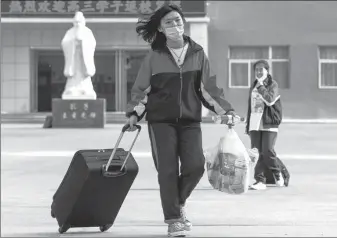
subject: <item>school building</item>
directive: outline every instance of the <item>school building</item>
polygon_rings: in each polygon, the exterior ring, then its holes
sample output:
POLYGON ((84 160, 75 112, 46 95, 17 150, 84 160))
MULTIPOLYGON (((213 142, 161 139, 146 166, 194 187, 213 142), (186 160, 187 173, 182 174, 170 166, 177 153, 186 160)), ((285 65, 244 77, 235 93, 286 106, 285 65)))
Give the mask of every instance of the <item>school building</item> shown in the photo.
MULTIPOLYGON (((248 89, 254 79, 252 64, 259 59, 269 60, 271 67, 271 73, 280 86, 285 118, 337 118, 337 16, 335 12, 337 2, 331 1, 283 1, 171 1, 181 6, 187 19, 186 33, 203 46, 210 59, 212 69, 217 75, 218 85, 223 88, 227 99, 231 102, 239 114, 245 115, 248 101, 248 89)), ((96 74, 92 79, 98 98, 105 98, 108 118, 112 119, 122 116, 130 96, 130 91, 143 58, 149 48, 135 32, 135 26, 140 13, 150 13, 166 1, 38 1, 1 1, 1 106, 2 118, 16 120, 22 118, 29 120, 41 119, 51 112, 51 103, 53 98, 61 98, 66 80, 63 74, 64 61, 61 46, 61 41, 67 30, 72 27, 72 19, 76 10, 83 11, 89 28, 93 31, 97 44, 95 56, 96 74)))

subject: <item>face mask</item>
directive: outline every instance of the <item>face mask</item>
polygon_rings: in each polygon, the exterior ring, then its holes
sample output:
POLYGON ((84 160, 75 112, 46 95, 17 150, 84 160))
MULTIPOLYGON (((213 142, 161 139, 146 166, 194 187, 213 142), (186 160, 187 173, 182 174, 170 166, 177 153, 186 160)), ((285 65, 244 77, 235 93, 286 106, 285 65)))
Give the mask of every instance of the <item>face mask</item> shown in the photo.
POLYGON ((262 74, 261 78, 259 78, 256 76, 257 81, 258 80, 261 79, 265 80, 267 78, 268 72, 264 67, 262 71, 263 72, 263 76, 262 74))
POLYGON ((178 26, 166 28, 165 29, 164 33, 166 37, 171 39, 174 40, 178 39, 183 35, 184 31, 184 26, 182 25, 180 25, 178 26))

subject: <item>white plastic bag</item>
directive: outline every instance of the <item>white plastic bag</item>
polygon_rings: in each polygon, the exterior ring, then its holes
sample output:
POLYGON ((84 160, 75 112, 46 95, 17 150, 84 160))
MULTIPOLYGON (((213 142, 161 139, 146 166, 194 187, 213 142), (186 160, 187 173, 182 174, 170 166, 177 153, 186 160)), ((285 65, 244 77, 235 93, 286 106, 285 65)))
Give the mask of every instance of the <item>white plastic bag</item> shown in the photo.
POLYGON ((241 194, 247 192, 251 179, 252 167, 258 156, 255 149, 248 151, 247 150, 234 129, 228 129, 224 137, 221 137, 219 142, 216 146, 205 150, 205 155, 207 167, 208 179, 213 188, 225 193, 234 194, 241 194))

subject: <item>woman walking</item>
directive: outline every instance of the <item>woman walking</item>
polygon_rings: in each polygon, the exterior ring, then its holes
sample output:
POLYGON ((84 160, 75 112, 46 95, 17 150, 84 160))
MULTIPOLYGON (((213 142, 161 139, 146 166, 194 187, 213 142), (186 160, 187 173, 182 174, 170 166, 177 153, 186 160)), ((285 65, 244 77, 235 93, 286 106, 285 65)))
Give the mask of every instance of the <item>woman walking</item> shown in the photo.
POLYGON ((270 170, 275 178, 277 186, 284 186, 284 179, 281 172, 281 168, 274 148, 277 136, 278 128, 280 121, 282 110, 280 102, 280 96, 278 92, 278 86, 276 82, 269 73, 269 66, 268 62, 264 60, 260 60, 254 64, 255 76, 256 78, 250 91, 248 107, 246 133, 250 135, 251 143, 251 147, 258 149, 260 156, 255 167, 255 172, 254 176, 256 183, 251 186, 251 189, 256 190, 262 190, 266 189, 266 170, 270 170), (272 109, 274 113, 267 113, 272 109))
POLYGON ((147 42, 151 44, 151 49, 142 64, 131 92, 131 99, 128 105, 126 116, 131 130, 135 129, 134 125, 146 115, 153 157, 158 174, 158 180, 160 187, 160 195, 164 216, 164 220, 168 225, 168 236, 185 236, 185 231, 191 230, 191 222, 186 218, 185 205, 187 199, 203 176, 205 159, 203 154, 201 129, 200 125, 201 119, 202 104, 209 109, 221 115, 226 114, 234 114, 233 108, 224 98, 223 91, 216 86, 216 77, 211 75, 209 63, 202 47, 196 43, 189 37, 184 34, 184 27, 185 19, 180 9, 174 5, 165 5, 151 15, 148 20, 140 20, 136 29, 137 33, 147 42), (179 169, 179 158, 181 165, 179 169))

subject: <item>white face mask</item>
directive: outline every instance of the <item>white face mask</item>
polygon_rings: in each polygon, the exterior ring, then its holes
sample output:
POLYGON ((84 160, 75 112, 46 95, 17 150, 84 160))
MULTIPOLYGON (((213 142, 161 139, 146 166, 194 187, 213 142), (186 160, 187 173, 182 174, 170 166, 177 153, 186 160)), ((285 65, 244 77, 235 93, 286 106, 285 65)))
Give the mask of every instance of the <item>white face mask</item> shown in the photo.
POLYGON ((184 33, 184 25, 180 25, 173 27, 165 28, 164 33, 166 37, 172 39, 172 40, 176 40, 180 38, 184 33))
POLYGON ((258 80, 261 79, 265 80, 267 78, 268 72, 264 67, 262 71, 263 73, 263 74, 261 78, 258 78, 256 75, 256 79, 258 80))

